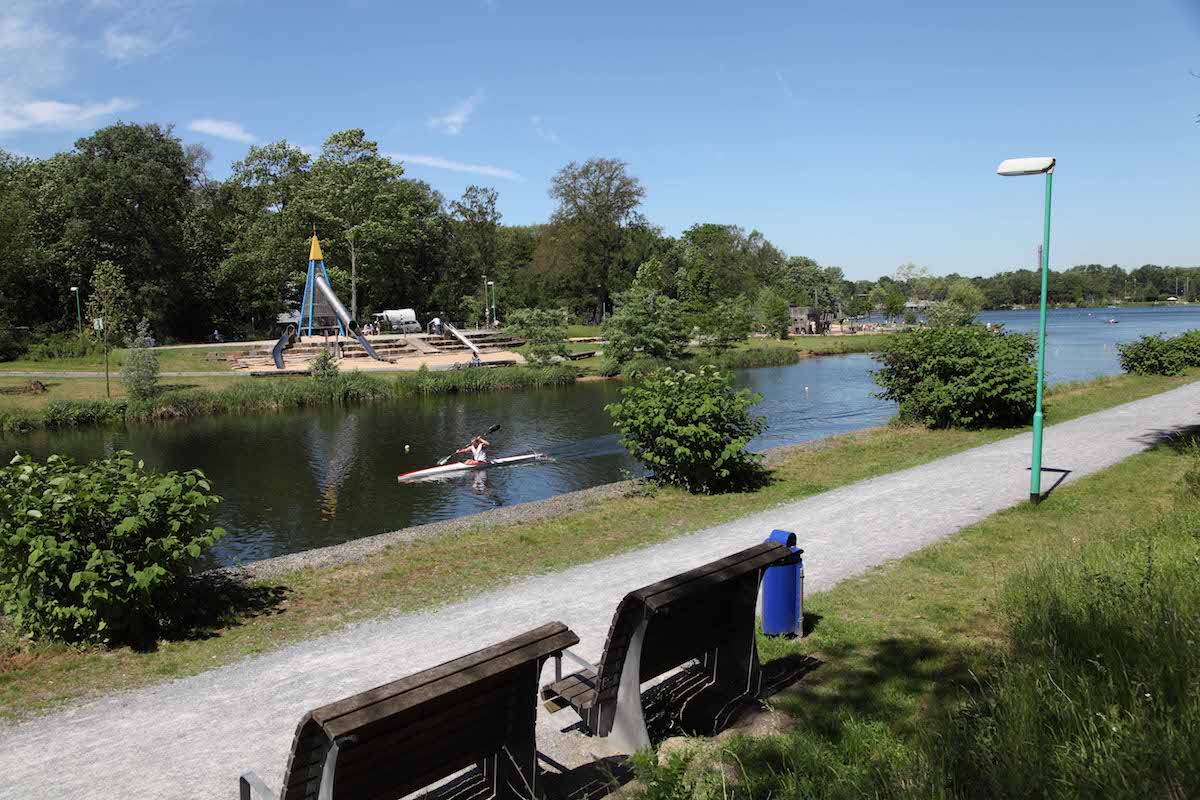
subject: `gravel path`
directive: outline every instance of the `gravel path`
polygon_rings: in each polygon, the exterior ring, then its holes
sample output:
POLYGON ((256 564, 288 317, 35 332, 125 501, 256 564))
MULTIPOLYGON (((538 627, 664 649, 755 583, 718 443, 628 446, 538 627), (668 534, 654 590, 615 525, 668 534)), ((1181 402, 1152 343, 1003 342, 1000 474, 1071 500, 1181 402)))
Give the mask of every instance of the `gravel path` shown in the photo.
MULTIPOLYGON (((597 660, 613 608, 625 592, 760 541, 773 528, 795 529, 806 552, 808 591, 818 591, 938 540, 983 517, 1027 500, 1030 437, 1027 433, 923 465, 780 506, 662 544, 557 573, 531 578, 448 607, 355 625, 343 631, 196 676, 116 696, 0 730, 0 798, 74 798, 150 797, 186 800, 233 797, 238 773, 251 768, 276 786, 281 776, 296 722, 305 710, 491 644, 553 618, 563 620, 581 637, 580 656, 597 660)), ((1109 466, 1147 447, 1168 431, 1200 423, 1200 382, 1046 429, 1045 466, 1071 470, 1068 481, 1109 466)), ((560 731, 572 722, 567 711, 552 719, 539 711, 539 746, 553 758, 570 766, 586 761, 598 742, 560 731)))

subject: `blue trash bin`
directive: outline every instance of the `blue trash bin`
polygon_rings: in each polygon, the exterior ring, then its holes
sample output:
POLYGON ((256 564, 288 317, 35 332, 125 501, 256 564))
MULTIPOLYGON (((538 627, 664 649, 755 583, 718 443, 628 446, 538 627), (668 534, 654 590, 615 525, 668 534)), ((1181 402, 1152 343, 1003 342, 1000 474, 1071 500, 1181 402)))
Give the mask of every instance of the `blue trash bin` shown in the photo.
POLYGON ((803 634, 803 584, 804 576, 802 556, 803 550, 796 546, 796 534, 787 531, 774 530, 768 538, 767 542, 779 542, 786 545, 794 555, 794 562, 767 569, 763 579, 762 629, 765 635, 794 635, 799 636, 803 634))

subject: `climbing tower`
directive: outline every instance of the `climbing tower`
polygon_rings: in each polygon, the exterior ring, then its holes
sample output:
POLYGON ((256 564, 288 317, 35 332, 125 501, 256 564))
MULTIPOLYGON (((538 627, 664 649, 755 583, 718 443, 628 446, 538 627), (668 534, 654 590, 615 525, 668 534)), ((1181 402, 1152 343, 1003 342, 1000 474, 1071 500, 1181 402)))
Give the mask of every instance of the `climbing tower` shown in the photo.
POLYGON ((325 267, 319 241, 314 228, 310 250, 310 256, 297 333, 300 337, 316 335, 346 335, 347 333, 332 305, 321 292, 317 291, 316 278, 318 273, 328 284, 329 280, 325 267))

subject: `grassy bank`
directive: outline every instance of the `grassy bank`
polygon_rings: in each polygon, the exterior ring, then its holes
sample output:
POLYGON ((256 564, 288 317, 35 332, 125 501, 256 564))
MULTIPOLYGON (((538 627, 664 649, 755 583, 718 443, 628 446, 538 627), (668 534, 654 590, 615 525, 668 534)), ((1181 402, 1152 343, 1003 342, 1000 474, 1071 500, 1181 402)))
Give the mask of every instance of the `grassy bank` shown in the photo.
MULTIPOLYGON (((454 536, 398 544, 363 562, 329 569, 296 572, 279 581, 251 586, 251 596, 281 598, 266 605, 256 601, 233 605, 209 626, 161 643, 152 653, 128 650, 90 651, 23 642, 11 634, 0 635, 0 716, 16 716, 74 698, 87 697, 198 672, 340 628, 351 621, 453 601, 513 579, 586 562, 667 539, 843 485, 912 466, 1011 435, 1014 431, 929 431, 916 427, 875 429, 819 442, 820 455, 800 451, 775 468, 774 481, 759 492, 698 497, 671 489, 610 499, 580 512, 527 523, 470 528, 454 536), (813 470, 813 458, 819 458, 822 468, 813 470)), ((1047 419, 1053 423, 1177 387, 1196 377, 1124 377, 1048 395, 1047 419)))
POLYGON ((678 754, 665 766, 642 769, 658 797, 737 798, 795 797, 1192 797, 1200 790, 1200 586, 1195 571, 1200 551, 1200 455, 1185 436, 1062 489, 1040 507, 1022 506, 997 514, 944 541, 819 595, 807 603, 816 627, 805 641, 760 638, 764 658, 803 655, 820 663, 797 687, 769 701, 776 714, 776 735, 692 741, 690 756, 678 754))
POLYGON ((426 395, 484 392, 574 383, 577 372, 572 366, 533 367, 518 366, 483 369, 436 371, 421 370, 386 376, 351 372, 339 375, 336 380, 323 384, 305 377, 286 377, 266 379, 234 379, 206 388, 198 386, 175 388, 170 385, 150 399, 137 401, 122 397, 111 399, 62 398, 35 404, 36 395, 7 395, 3 398, 21 398, 21 403, 0 404, 0 432, 21 432, 44 428, 59 428, 111 423, 176 420, 215 415, 269 413, 311 407, 376 402, 426 395))
MULTIPOLYGON (((224 352, 233 353, 238 350, 223 350, 218 347, 208 348, 155 348, 163 372, 188 372, 227 371, 231 369, 229 362, 212 359, 211 354, 224 352)), ((7 372, 103 372, 105 366, 103 354, 80 357, 60 358, 41 360, 24 359, 0 363, 0 374, 7 372)), ((129 350, 117 348, 110 352, 109 367, 115 377, 118 373, 129 350)))

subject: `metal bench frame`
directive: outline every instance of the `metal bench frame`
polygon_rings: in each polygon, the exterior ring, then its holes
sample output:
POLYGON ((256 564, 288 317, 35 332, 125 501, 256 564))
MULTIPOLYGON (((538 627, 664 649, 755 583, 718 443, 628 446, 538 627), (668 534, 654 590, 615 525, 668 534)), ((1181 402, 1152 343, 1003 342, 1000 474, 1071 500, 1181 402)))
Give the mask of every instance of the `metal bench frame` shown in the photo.
POLYGON ((615 611, 599 666, 590 665, 567 650, 566 655, 585 668, 564 678, 557 669, 554 682, 543 687, 542 696, 552 713, 572 706, 591 735, 608 738, 625 752, 633 753, 651 746, 641 690, 642 683, 693 662, 704 675, 701 688, 683 701, 679 721, 685 727, 711 736, 727 724, 747 700, 760 696, 762 681, 756 641, 756 605, 762 577, 768 567, 787 563, 796 556, 782 543, 767 542, 627 594, 615 611))

